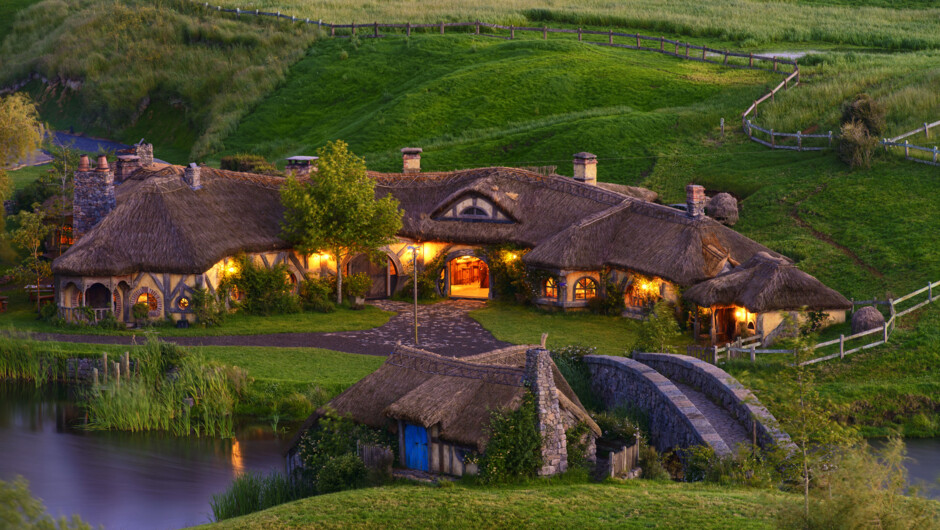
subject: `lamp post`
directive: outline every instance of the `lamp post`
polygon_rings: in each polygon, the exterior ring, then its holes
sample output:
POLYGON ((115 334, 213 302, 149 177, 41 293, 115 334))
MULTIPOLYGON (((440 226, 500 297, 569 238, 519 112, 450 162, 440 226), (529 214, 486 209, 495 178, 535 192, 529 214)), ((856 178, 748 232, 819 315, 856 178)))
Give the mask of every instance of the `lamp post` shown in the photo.
POLYGON ((412 245, 407 248, 412 251, 413 281, 413 288, 414 304, 413 308, 414 322, 415 346, 417 347, 419 343, 418 340, 418 296, 417 273, 417 254, 419 247, 415 245, 412 245))

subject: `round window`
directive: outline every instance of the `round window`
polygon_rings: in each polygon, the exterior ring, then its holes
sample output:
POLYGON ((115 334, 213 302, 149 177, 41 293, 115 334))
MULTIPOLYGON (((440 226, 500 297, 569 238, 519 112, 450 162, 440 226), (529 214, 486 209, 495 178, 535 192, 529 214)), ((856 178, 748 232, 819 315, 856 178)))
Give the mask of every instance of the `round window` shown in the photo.
POLYGON ((178 301, 177 305, 180 310, 187 311, 190 306, 190 301, 189 299, 185 297, 181 297, 178 301))

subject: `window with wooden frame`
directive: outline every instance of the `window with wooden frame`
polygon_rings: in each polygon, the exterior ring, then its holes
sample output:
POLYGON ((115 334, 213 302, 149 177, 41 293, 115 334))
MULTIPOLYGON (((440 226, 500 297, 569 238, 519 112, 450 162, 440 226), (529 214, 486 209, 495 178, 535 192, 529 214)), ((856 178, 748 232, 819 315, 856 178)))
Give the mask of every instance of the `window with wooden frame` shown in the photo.
POLYGON ((574 294, 574 299, 577 300, 593 298, 597 296, 597 282, 591 278, 586 277, 578 280, 575 285, 574 294))
POLYGON ((558 299, 558 284, 556 278, 549 278, 544 282, 543 291, 543 296, 547 298, 558 299))

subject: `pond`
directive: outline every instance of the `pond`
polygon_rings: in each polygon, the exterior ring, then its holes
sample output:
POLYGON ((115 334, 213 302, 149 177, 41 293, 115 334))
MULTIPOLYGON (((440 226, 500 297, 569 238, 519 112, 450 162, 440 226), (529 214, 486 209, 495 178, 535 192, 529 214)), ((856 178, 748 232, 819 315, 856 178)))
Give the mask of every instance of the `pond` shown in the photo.
POLYGON ((69 389, 61 386, 37 387, 0 381, 0 479, 10 480, 19 474, 29 480, 32 493, 43 500, 50 514, 57 516, 78 513, 87 523, 113 528, 170 529, 205 523, 211 520, 210 500, 213 494, 224 490, 240 471, 284 471, 284 461, 280 453, 281 443, 266 427, 246 427, 239 429, 234 440, 184 439, 152 434, 85 432, 76 427, 82 422, 82 410, 69 402, 69 389))

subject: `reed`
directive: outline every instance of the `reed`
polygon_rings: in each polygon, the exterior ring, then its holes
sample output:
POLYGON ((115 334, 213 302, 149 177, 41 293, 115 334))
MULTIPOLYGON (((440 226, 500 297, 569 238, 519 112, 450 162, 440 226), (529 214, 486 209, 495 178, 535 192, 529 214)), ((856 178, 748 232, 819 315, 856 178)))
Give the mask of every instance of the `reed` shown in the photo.
POLYGON ((275 472, 265 475, 250 472, 239 475, 225 492, 213 495, 210 504, 215 522, 266 509, 281 504, 309 496, 316 492, 304 486, 302 481, 293 481, 281 473, 275 472))
POLYGON ((65 357, 58 351, 40 342, 15 336, 11 333, 2 333, 0 337, 0 379, 17 379, 35 382, 38 385, 48 381, 56 379, 65 373, 65 357))

